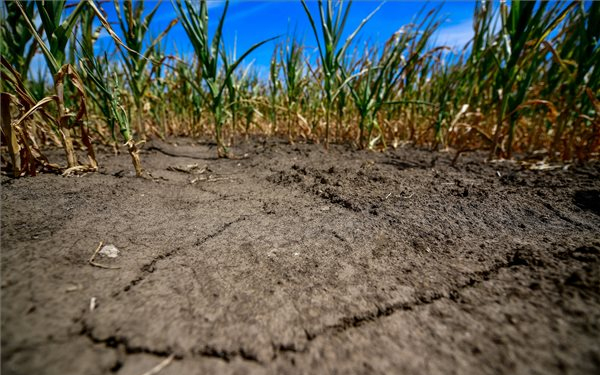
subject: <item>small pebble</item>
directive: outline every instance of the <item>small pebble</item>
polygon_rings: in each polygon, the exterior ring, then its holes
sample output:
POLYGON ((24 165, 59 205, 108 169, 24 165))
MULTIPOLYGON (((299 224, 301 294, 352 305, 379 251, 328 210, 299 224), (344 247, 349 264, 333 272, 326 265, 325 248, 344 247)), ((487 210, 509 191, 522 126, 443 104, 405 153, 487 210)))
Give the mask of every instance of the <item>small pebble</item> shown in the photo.
POLYGON ((119 250, 113 245, 108 245, 102 246, 102 248, 99 252, 100 255, 110 258, 114 258, 118 257, 119 253, 119 250))

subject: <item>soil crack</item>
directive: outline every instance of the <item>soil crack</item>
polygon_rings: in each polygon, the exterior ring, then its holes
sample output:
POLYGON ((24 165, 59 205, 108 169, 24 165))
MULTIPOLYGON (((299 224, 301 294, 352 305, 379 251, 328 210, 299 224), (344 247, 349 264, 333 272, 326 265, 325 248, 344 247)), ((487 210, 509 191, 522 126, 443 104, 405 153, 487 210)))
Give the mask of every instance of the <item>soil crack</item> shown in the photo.
POLYGON ((500 262, 496 264, 490 269, 473 273, 467 282, 461 284, 446 293, 432 291, 416 296, 415 301, 411 302, 403 302, 380 306, 377 306, 377 310, 341 318, 336 324, 327 326, 315 332, 304 331, 309 342, 320 336, 330 334, 339 333, 371 323, 400 311, 409 311, 421 306, 428 305, 445 298, 455 300, 457 295, 464 289, 475 286, 487 280, 498 273, 503 269, 515 266, 511 259, 504 262, 500 262))
MULTIPOLYGON (((263 366, 274 361, 279 357, 288 353, 301 355, 308 353, 312 341, 321 336, 334 335, 375 322, 380 319, 402 311, 410 311, 419 307, 429 305, 445 298, 455 302, 464 289, 477 286, 495 276, 504 269, 520 265, 519 258, 519 249, 514 254, 509 254, 505 261, 498 262, 488 269, 467 274, 468 280, 447 291, 440 291, 430 290, 416 296, 413 301, 377 306, 375 310, 341 318, 336 324, 326 326, 318 330, 311 332, 305 329, 306 341, 303 345, 298 346, 294 343, 286 344, 271 343, 273 355, 269 360, 260 359, 251 348, 240 347, 235 349, 225 349, 208 345, 200 348, 194 349, 189 353, 189 357, 206 357, 217 358, 227 362, 240 358, 263 366)), ((132 346, 126 337, 112 335, 106 338, 100 338, 94 335, 92 329, 84 323, 81 333, 97 344, 103 344, 109 347, 117 349, 122 348, 126 354, 144 353, 163 358, 175 354, 175 359, 183 360, 185 356, 181 353, 172 353, 169 348, 163 349, 155 349, 143 346, 132 346)), ((218 235, 234 224, 247 218, 241 217, 233 221, 225 224, 216 231, 204 237, 197 242, 199 246, 218 235)), ((114 367, 119 368, 119 363, 114 367)))
MULTIPOLYGON (((236 350, 226 350, 210 346, 206 346, 200 349, 191 351, 190 356, 186 356, 170 348, 160 349, 156 349, 145 346, 138 346, 132 345, 127 337, 114 335, 103 338, 99 337, 94 334, 93 329, 84 322, 81 330, 80 335, 85 337, 94 344, 101 345, 119 351, 125 355, 136 354, 145 354, 160 358, 166 358, 172 356, 176 360, 183 360, 187 357, 201 357, 216 358, 224 361, 229 362, 238 357, 244 360, 254 362, 258 364, 264 364, 257 358, 258 357, 242 347, 236 350)), ((123 358, 119 357, 110 371, 117 372, 123 365, 123 358)))
MULTIPOLYGON (((122 336, 112 335, 105 338, 101 338, 94 335, 92 328, 85 324, 84 321, 80 335, 81 335, 87 338, 95 344, 103 344, 107 347, 117 349, 122 348, 126 354, 137 354, 141 353, 163 358, 167 357, 173 354, 172 352, 167 349, 163 350, 152 349, 144 346, 137 346, 131 345, 126 337, 122 336)), ((180 354, 175 354, 175 359, 181 359, 184 357, 180 354)))
POLYGON ((230 222, 226 223, 219 228, 218 230, 213 233, 211 233, 200 239, 199 239, 195 242, 195 246, 202 246, 205 242, 218 236, 221 234, 231 226, 242 221, 247 219, 250 215, 244 215, 230 222))
POLYGON ((243 359, 249 361, 255 362, 261 364, 257 356, 248 351, 243 348, 240 348, 236 350, 226 350, 217 348, 210 346, 206 346, 201 349, 193 351, 193 355, 197 356, 217 358, 224 360, 225 362, 229 362, 238 357, 243 359))
MULTIPOLYGON (((144 280, 145 280, 148 275, 153 273, 156 269, 156 266, 158 262, 169 258, 179 252, 183 247, 179 246, 165 253, 157 255, 149 262, 143 265, 140 269, 141 273, 134 279, 129 282, 127 286, 124 287, 122 291, 127 292, 144 280)), ((197 240, 194 244, 196 246, 202 246, 205 242, 218 236, 221 234, 234 224, 247 219, 250 215, 244 215, 230 222, 225 223, 214 232, 207 235, 197 240)), ((113 294, 113 298, 117 296, 122 292, 120 291, 113 294)))

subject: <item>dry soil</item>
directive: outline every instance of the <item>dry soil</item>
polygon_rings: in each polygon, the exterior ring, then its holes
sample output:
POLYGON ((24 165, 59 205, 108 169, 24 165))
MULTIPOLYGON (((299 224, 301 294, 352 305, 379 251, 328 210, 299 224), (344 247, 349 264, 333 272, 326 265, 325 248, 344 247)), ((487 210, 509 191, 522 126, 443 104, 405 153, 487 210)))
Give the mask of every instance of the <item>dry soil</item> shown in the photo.
POLYGON ((452 155, 406 147, 383 154, 334 146, 326 153, 321 146, 257 139, 233 148, 240 159, 216 159, 214 145, 178 139, 167 142, 152 142, 143 147, 142 160, 151 177, 143 179, 133 177, 128 155, 99 150, 100 172, 68 177, 51 174, 15 179, 2 175, 1 228, 1 374, 98 374, 141 375, 174 354, 174 359, 159 374, 315 374, 319 373, 346 374, 600 374, 600 164, 536 172, 510 162, 485 163, 485 154, 467 154, 451 167, 452 155), (95 257, 97 262, 115 269, 95 268, 88 261, 101 240, 120 249, 118 258, 95 257))

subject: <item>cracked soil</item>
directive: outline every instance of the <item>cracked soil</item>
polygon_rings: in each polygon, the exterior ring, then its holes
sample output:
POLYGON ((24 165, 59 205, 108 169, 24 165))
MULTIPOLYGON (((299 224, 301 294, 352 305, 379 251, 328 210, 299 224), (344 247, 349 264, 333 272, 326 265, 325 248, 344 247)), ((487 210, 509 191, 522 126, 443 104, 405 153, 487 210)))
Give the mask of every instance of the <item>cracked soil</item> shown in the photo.
POLYGON ((100 172, 81 176, 64 177, 48 174, 15 180, 2 175, 1 236, 2 374, 142 374, 173 354, 175 359, 159 374, 315 374, 319 373, 346 374, 599 374, 600 366, 600 164, 546 171, 531 171, 509 162, 486 163, 484 154, 463 155, 456 166, 449 165, 453 155, 404 147, 384 154, 333 146, 328 153, 321 146, 256 140, 236 145, 241 159, 216 160, 214 146, 180 139, 146 145, 141 158, 152 178, 132 178, 128 155, 99 150, 100 172), (117 246, 121 253, 114 259, 99 256, 96 261, 119 269, 95 268, 87 262, 100 241, 117 246))

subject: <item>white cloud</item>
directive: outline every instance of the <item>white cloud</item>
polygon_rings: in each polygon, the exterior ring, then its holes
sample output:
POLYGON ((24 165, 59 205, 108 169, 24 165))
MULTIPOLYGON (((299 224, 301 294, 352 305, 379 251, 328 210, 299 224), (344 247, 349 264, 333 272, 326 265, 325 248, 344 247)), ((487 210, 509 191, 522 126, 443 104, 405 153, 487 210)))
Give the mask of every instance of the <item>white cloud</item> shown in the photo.
POLYGON ((208 7, 209 9, 219 7, 223 5, 224 5, 225 1, 223 0, 209 0, 207 1, 208 7))
POLYGON ((442 26, 435 35, 438 45, 446 45, 452 48, 461 49, 472 39, 474 35, 472 19, 468 19, 458 24, 446 26, 442 26))
POLYGON ((227 18, 229 22, 236 20, 238 21, 251 15, 260 11, 266 7, 270 6, 270 4, 268 3, 259 3, 255 5, 254 5, 250 8, 246 10, 242 11, 238 10, 234 12, 231 12, 231 13, 227 18))
MULTIPOLYGON (((175 18, 177 18, 177 14, 173 6, 171 6, 164 10, 162 9, 159 10, 154 19, 156 21, 169 21, 175 18)), ((207 0, 208 9, 210 10, 222 7, 224 6, 225 2, 224 0, 207 0)), ((193 0, 191 4, 199 3, 199 0, 193 0)), ((231 1, 230 4, 231 6, 231 1)))

